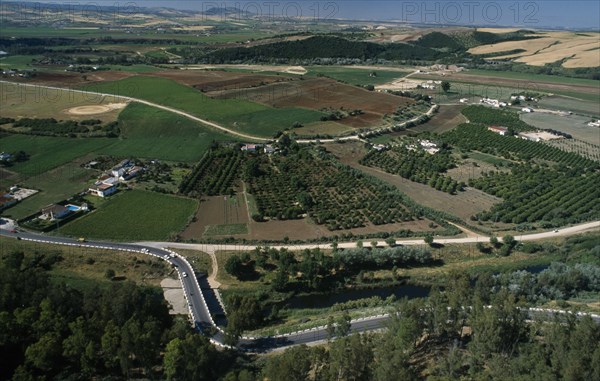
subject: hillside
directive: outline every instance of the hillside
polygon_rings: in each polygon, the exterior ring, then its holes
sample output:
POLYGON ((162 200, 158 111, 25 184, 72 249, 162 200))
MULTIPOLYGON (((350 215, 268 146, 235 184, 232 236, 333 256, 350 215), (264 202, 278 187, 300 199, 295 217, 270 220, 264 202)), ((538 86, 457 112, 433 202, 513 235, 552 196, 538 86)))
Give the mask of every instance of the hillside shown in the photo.
POLYGON ((214 64, 236 62, 287 62, 291 60, 333 59, 376 60, 380 59, 392 61, 433 61, 443 59, 448 61, 465 56, 468 49, 483 44, 533 39, 538 38, 529 31, 520 31, 498 34, 475 31, 457 34, 450 34, 434 31, 423 36, 416 41, 380 44, 372 42, 349 40, 343 37, 328 35, 317 35, 304 40, 279 42, 257 46, 228 48, 210 52, 200 56, 199 61, 214 64))

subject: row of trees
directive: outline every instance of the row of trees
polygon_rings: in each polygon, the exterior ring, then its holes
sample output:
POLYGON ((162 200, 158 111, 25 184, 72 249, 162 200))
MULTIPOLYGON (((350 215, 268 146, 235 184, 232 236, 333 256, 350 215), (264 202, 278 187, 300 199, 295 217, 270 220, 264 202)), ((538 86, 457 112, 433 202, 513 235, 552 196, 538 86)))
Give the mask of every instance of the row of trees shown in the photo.
POLYGON ((403 197, 399 192, 375 182, 358 171, 336 163, 327 155, 311 148, 305 148, 297 152, 290 153, 286 156, 279 155, 268 159, 264 158, 260 160, 258 175, 249 178, 250 191, 255 197, 260 215, 255 217, 261 219, 265 217, 281 219, 299 218, 306 214, 310 216, 319 224, 325 224, 331 230, 347 229, 365 226, 369 223, 379 225, 412 220, 415 216, 411 209, 405 206, 403 197))
POLYGON ((399 145, 384 151, 370 150, 360 161, 361 164, 379 168, 389 173, 397 174, 409 180, 421 183, 426 184, 438 190, 452 194, 456 194, 458 190, 463 192, 465 184, 457 181, 448 176, 442 175, 449 169, 455 167, 456 160, 451 156, 451 151, 447 149, 443 149, 436 154, 432 155, 419 148, 409 148, 403 145, 399 145))
POLYGON ((490 220, 497 220, 507 223, 515 223, 548 221, 556 226, 594 219, 600 215, 600 207, 597 202, 600 197, 600 191, 597 186, 600 181, 600 173, 588 173, 566 172, 533 165, 520 165, 512 168, 511 173, 501 172, 484 173, 482 177, 470 180, 468 184, 487 193, 503 198, 503 202, 492 207, 490 211, 480 213, 475 217, 485 221, 490 220))
POLYGON ((442 135, 441 138, 447 143, 461 148, 461 149, 470 151, 474 150, 495 155, 509 159, 529 161, 532 160, 543 160, 563 164, 572 168, 580 168, 594 170, 600 166, 597 162, 587 159, 573 152, 566 152, 554 147, 541 143, 508 136, 503 136, 487 130, 485 126, 470 123, 460 125, 455 129, 442 135))
POLYGON ((488 126, 494 125, 497 126, 503 126, 508 128, 515 132, 531 131, 535 129, 535 128, 521 120, 518 113, 512 110, 496 109, 481 105, 471 105, 462 109, 462 114, 472 123, 482 124, 488 126))
POLYGON ((12 127, 19 130, 11 130, 11 132, 26 133, 34 135, 55 136, 88 136, 117 137, 120 133, 118 122, 115 121, 102 125, 102 121, 93 119, 89 120, 77 121, 70 120, 64 121, 58 121, 53 118, 22 118, 17 120, 10 118, 0 118, 0 124, 7 124, 12 123, 12 127))
POLYGON ((244 158, 242 153, 238 150, 232 148, 220 147, 215 147, 210 149, 193 169, 190 174, 183 179, 179 186, 179 192, 183 194, 195 196, 206 195, 210 196, 215 195, 232 194, 234 181, 239 178, 241 166, 244 158))
POLYGON ((271 289, 276 292, 299 291, 320 291, 339 287, 366 270, 376 270, 433 265, 438 263, 428 249, 398 246, 381 248, 374 247, 339 250, 337 248, 331 256, 318 249, 305 250, 300 254, 295 254, 285 249, 258 249, 239 255, 230 255, 225 264, 225 270, 230 274, 241 280, 255 280, 261 278, 265 282, 270 282, 271 289))

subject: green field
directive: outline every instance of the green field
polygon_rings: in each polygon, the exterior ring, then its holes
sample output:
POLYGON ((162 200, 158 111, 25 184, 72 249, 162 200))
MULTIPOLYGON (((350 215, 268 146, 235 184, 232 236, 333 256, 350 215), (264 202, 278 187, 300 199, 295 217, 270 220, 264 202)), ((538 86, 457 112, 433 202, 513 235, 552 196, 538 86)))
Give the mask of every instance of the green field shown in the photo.
POLYGON ((326 121, 324 122, 318 122, 310 123, 299 128, 293 128, 290 132, 294 133, 299 136, 329 135, 338 135, 352 131, 354 131, 354 129, 346 125, 332 121, 326 121))
POLYGON ((130 72, 141 73, 156 72, 165 70, 154 66, 141 64, 136 64, 134 65, 102 65, 102 68, 107 67, 114 71, 119 71, 130 72))
POLYGON ((22 150, 30 156, 29 160, 14 165, 10 169, 21 174, 31 176, 39 175, 52 169, 72 161, 77 158, 92 152, 97 152, 113 144, 116 140, 105 138, 71 138, 20 135, 0 136, 0 151, 13 152, 22 150))
POLYGON ((18 119, 23 117, 36 118, 53 118, 57 120, 75 120, 98 119, 104 122, 111 122, 117 120, 118 115, 122 110, 119 108, 92 116, 86 115, 75 115, 68 112, 71 108, 83 106, 96 106, 122 102, 123 101, 115 97, 86 94, 70 91, 69 89, 44 89, 27 86, 22 86, 16 83, 0 83, 0 116, 18 119))
POLYGON ((270 36, 270 34, 259 31, 230 31, 226 33, 206 35, 198 32, 191 32, 183 34, 179 33, 158 33, 160 32, 142 30, 129 34, 127 29, 117 30, 108 30, 97 28, 63 28, 41 27, 3 27, 2 34, 7 37, 54 37, 77 38, 100 38, 105 37, 135 39, 152 39, 169 40, 173 39, 198 43, 212 43, 235 42, 239 41, 244 42, 251 39, 256 39, 270 36))
POLYGON ((209 97, 190 87, 185 86, 164 78, 144 76, 136 76, 117 81, 88 85, 83 88, 90 91, 135 97, 143 99, 191 113, 199 117, 220 123, 225 123, 229 127, 240 132, 267 137, 271 137, 277 132, 292 126, 295 121, 305 122, 318 121, 323 114, 316 111, 293 108, 274 109, 269 107, 248 101, 235 99, 217 100, 209 97))
POLYGON ((572 112, 590 116, 600 117, 600 108, 598 105, 599 101, 584 101, 577 99, 559 96, 550 96, 541 98, 538 106, 555 110, 572 111, 572 112))
POLYGON ((507 166, 512 163, 511 161, 500 158, 500 157, 485 153, 475 151, 471 151, 467 155, 473 159, 481 161, 492 165, 496 165, 507 166))
POLYGON ((347 67, 316 66, 312 67, 308 67, 308 75, 316 75, 321 74, 327 77, 353 85, 358 85, 362 86, 367 85, 378 85, 394 81, 395 79, 402 78, 411 72, 409 71, 403 72, 397 71, 393 71, 362 69, 347 67), (374 72, 376 73, 376 77, 370 77, 370 73, 374 72))
POLYGON ((4 69, 25 69, 30 67, 32 60, 41 58, 43 56, 37 55, 16 55, 14 56, 7 56, 0 58, 0 66, 4 69))
MULTIPOLYGON (((73 28, 63 29, 47 27, 37 27, 33 26, 25 28, 26 27, 3 27, 2 35, 9 37, 82 37, 97 36, 98 34, 109 35, 106 31, 101 31, 100 28, 73 28)), ((125 35, 125 33, 114 33, 116 34, 125 35)))
POLYGON ((145 53, 143 54, 147 57, 152 58, 165 59, 169 59, 171 56, 164 51, 165 50, 152 50, 145 53))
POLYGON ((298 108, 283 108, 279 109, 271 108, 247 114, 224 116, 221 121, 226 127, 260 136, 271 137, 278 132, 292 127, 295 122, 299 122, 303 125, 313 123, 320 118, 323 114, 313 110, 298 108))
POLYGON ((191 162, 199 160, 204 154, 213 140, 226 141, 236 141, 235 137, 226 135, 215 130, 173 113, 137 103, 131 103, 119 114, 119 120, 122 136, 112 144, 102 149, 103 154, 126 157, 135 157, 154 158, 163 160, 191 162))
POLYGON ((591 127, 586 124, 592 119, 587 117, 574 114, 566 116, 539 112, 532 112, 534 113, 521 114, 520 117, 523 121, 538 128, 553 129, 570 134, 575 138, 585 141, 589 143, 599 145, 600 143, 600 129, 597 127, 591 127))
POLYGON ((462 74, 484 76, 492 76, 500 78, 517 79, 521 79, 529 81, 535 81, 553 83, 559 84, 584 85, 598 86, 600 81, 589 79, 565 77, 561 76, 529 73, 520 72, 498 71, 491 70, 469 69, 468 71, 464 71, 462 74))
POLYGON ((83 217, 68 224, 59 233, 79 237, 119 240, 165 240, 180 232, 196 210, 198 202, 194 200, 151 192, 135 191, 124 191, 111 197, 101 208, 83 217))
POLYGON ((248 225, 242 223, 240 224, 232 224, 212 225, 208 225, 203 235, 209 237, 216 236, 225 236, 241 234, 248 234, 248 225))

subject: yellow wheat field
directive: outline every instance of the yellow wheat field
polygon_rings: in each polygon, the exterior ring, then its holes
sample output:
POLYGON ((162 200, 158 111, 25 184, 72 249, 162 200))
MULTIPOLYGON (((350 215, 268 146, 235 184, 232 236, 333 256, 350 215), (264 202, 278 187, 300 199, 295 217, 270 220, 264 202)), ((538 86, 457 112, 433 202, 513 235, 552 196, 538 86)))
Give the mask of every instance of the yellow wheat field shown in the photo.
MULTIPOLYGON (((510 41, 479 46, 468 50, 473 54, 499 54, 491 59, 511 59, 534 66, 540 66, 565 59, 563 66, 569 68, 592 67, 600 66, 600 33, 550 32, 540 32, 535 34, 541 38, 522 41, 510 41), (524 52, 508 54, 501 53, 523 48, 524 52)), ((482 29, 482 31, 495 31, 495 29, 482 29)), ((507 32, 507 30, 500 29, 497 31, 507 32)))

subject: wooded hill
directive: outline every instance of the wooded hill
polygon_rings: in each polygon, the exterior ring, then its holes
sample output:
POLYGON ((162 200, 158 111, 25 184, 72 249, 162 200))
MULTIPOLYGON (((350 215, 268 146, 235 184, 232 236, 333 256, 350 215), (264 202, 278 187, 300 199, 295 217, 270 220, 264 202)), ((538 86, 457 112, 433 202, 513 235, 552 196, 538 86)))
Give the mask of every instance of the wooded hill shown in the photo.
POLYGON ((528 31, 519 31, 511 33, 499 34, 476 31, 472 32, 452 35, 439 32, 433 32, 425 35, 418 40, 404 43, 381 44, 363 41, 351 41, 345 38, 334 36, 315 36, 307 39, 294 41, 287 41, 249 47, 230 48, 214 51, 201 56, 200 60, 209 63, 245 62, 266 62, 315 59, 319 58, 371 60, 381 59, 391 61, 421 60, 430 61, 448 57, 464 56, 469 48, 479 45, 507 41, 537 38, 533 36, 527 36, 528 31))

